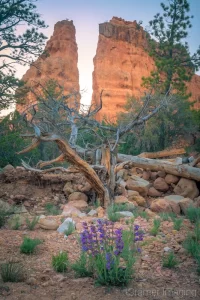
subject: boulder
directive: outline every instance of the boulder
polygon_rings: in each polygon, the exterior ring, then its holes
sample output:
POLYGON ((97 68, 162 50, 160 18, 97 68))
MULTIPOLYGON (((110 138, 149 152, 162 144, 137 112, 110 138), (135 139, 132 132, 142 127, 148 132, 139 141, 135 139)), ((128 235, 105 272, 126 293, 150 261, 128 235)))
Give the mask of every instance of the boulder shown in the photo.
POLYGON ((85 181, 84 185, 78 185, 78 191, 83 192, 87 192, 91 190, 92 188, 91 184, 89 182, 85 181))
POLYGON ((168 201, 170 204, 172 208, 172 211, 176 214, 180 214, 181 212, 180 202, 183 198, 184 200, 184 197, 177 195, 168 195, 170 196, 165 196, 164 199, 168 201))
POLYGON ((116 212, 116 214, 118 214, 122 217, 133 217, 133 213, 129 211, 124 211, 120 212, 116 212))
POLYGON ((104 208, 100 206, 100 208, 99 206, 96 210, 98 215, 98 218, 103 218, 105 214, 105 212, 104 208))
POLYGON ((166 174, 165 171, 158 171, 157 174, 158 177, 165 178, 166 174))
POLYGON ((189 198, 184 198, 180 200, 179 203, 180 208, 183 213, 184 214, 186 215, 187 208, 190 206, 194 206, 194 202, 189 198))
POLYGON ((135 191, 138 191, 141 196, 145 197, 147 196, 148 188, 150 184, 149 182, 135 175, 132 175, 130 179, 128 179, 127 183, 126 181, 127 185, 127 189, 135 191))
POLYGON ((156 215, 157 214, 153 212, 149 209, 146 209, 145 211, 150 218, 154 218, 156 215))
POLYGON ((168 195, 170 196, 165 196, 164 199, 171 201, 177 202, 177 204, 180 200, 184 199, 184 197, 179 195, 168 195))
POLYGON ((148 196, 155 197, 159 197, 163 194, 157 190, 153 187, 150 187, 148 191, 148 196))
POLYGON ((80 192, 74 192, 70 194, 68 198, 68 199, 69 202, 74 201, 72 202, 77 201, 83 201, 87 202, 88 198, 84 193, 80 192))
POLYGON ((169 186, 165 181, 163 178, 160 177, 156 179, 153 184, 154 188, 160 191, 164 192, 168 191, 169 187, 169 186))
POLYGON ((38 224, 40 227, 40 228, 48 230, 55 230, 57 229, 59 225, 57 221, 53 219, 50 219, 44 216, 41 216, 39 220, 38 224))
POLYGON ((128 191, 128 201, 131 202, 135 202, 140 206, 144 206, 144 207, 146 206, 146 202, 145 198, 144 198, 141 196, 140 195, 137 191, 129 190, 128 191))
POLYGON ((69 203, 65 205, 64 204, 62 215, 65 216, 69 216, 67 217, 74 216, 79 216, 81 213, 81 211, 73 206, 72 206, 71 202, 69 203))
POLYGON ((152 202, 150 206, 150 209, 154 212, 158 213, 165 212, 167 213, 172 212, 172 209, 170 204, 166 199, 162 198, 158 199, 157 199, 152 202))
POLYGON ((70 193, 71 195, 74 191, 73 186, 71 182, 72 181, 68 182, 67 182, 64 187, 63 190, 64 193, 67 197, 70 193))
POLYGON ((151 179, 154 180, 158 177, 157 172, 151 172, 151 179))
POLYGON ((121 196, 115 196, 114 199, 114 203, 118 204, 122 204, 127 203, 129 202, 127 198, 125 196, 119 195, 121 196))
POLYGON ((75 200, 68 202, 74 207, 80 210, 85 210, 88 206, 87 202, 84 200, 75 200))
POLYGON ((149 171, 143 171, 142 177, 143 179, 148 181, 150 178, 151 172, 149 171))
POLYGON ((98 215, 97 211, 93 209, 89 211, 91 212, 88 213, 88 217, 89 216, 93 217, 98 215))
POLYGON ((167 184, 173 184, 171 183, 176 184, 178 182, 180 178, 177 176, 170 174, 168 174, 165 176, 165 180, 167 184))
POLYGON ((66 219, 65 219, 63 223, 59 226, 57 230, 59 233, 63 233, 68 230, 68 229, 71 224, 72 223, 75 229, 75 223, 72 218, 68 218, 66 219))
POLYGON ((174 189, 175 194, 183 196, 184 198, 188 198, 192 199, 196 198, 199 194, 199 190, 198 189, 195 181, 189 179, 183 178, 182 177, 174 189))

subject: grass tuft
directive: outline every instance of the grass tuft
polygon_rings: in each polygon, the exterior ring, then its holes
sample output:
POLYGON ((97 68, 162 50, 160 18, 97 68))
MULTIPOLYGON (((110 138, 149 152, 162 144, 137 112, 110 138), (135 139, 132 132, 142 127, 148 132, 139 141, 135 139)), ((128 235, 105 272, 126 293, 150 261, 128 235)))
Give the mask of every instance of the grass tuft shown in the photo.
POLYGON ((60 214, 60 210, 52 203, 47 203, 45 206, 46 213, 49 215, 59 215, 60 214))
POLYGON ((177 264, 178 266, 178 262, 173 252, 169 252, 166 256, 163 256, 162 262, 162 266, 166 268, 174 268, 177 264))
POLYGON ((52 257, 52 265, 54 269, 56 272, 60 272, 61 273, 66 271, 69 264, 68 257, 68 256, 67 252, 62 252, 57 255, 52 257))
POLYGON ((199 208, 191 206, 187 208, 186 213, 186 217, 193 223, 195 223, 200 222, 200 208, 198 207, 199 208))
POLYGON ((20 249, 21 253, 28 254, 32 254, 34 251, 37 245, 41 244, 42 242, 41 240, 37 239, 33 239, 26 237, 25 236, 22 245, 21 243, 20 249))
POLYGON ((8 262, 9 263, 5 263, 1 264, 0 271, 0 272, 3 282, 20 282, 24 281, 25 276, 24 275, 23 269, 21 265, 21 264, 18 263, 8 262))
POLYGON ((161 220, 159 219, 154 219, 153 222, 153 226, 150 231, 150 233, 154 236, 156 236, 158 233, 160 228, 161 222, 161 220))
POLYGON ((29 230, 32 230, 30 231, 34 230, 35 227, 39 221, 39 217, 37 216, 36 216, 31 220, 30 221, 27 217, 26 220, 26 224, 29 230))

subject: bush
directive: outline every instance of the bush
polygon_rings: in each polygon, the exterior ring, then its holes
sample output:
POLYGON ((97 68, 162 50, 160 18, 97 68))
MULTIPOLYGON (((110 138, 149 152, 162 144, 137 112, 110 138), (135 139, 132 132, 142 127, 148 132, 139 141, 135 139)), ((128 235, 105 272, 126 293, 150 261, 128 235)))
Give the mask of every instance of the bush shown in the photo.
POLYGON ((135 260, 136 253, 138 248, 137 242, 143 239, 142 235, 139 231, 139 226, 135 225, 134 230, 131 225, 129 231, 124 231, 120 228, 114 230, 114 223, 107 221, 97 220, 97 224, 89 226, 85 221, 83 224, 84 231, 81 234, 80 241, 81 239, 82 252, 87 256, 89 261, 93 267, 93 275, 96 279, 97 284, 101 285, 114 286, 126 286, 132 277, 133 273, 133 267, 135 260))
POLYGON ((35 216, 32 220, 28 220, 30 219, 26 218, 26 224, 29 230, 32 230, 30 231, 34 230, 35 227, 39 221, 39 217, 35 216))
POLYGON ((173 218, 174 226, 173 225, 174 230, 180 231, 183 221, 183 219, 181 218, 173 218))
POLYGON ((14 230, 18 230, 19 229, 21 225, 20 218, 19 216, 14 216, 13 221, 14 222, 12 226, 13 231, 14 230))
POLYGON ((81 254, 79 258, 75 263, 71 265, 71 267, 75 272, 76 277, 80 278, 83 277, 92 277, 93 274, 91 261, 90 261, 88 257, 85 253, 86 252, 81 252, 81 254))
POLYGON ((196 207, 191 206, 187 208, 186 213, 186 217, 193 223, 195 223, 200 222, 200 208, 196 208, 196 207))
POLYGON ((154 236, 156 236, 158 233, 160 228, 161 222, 161 220, 159 219, 154 219, 153 223, 153 227, 151 228, 150 233, 154 236))
POLYGON ((67 230, 64 231, 64 234, 67 236, 72 234, 75 230, 75 226, 73 222, 70 222, 67 224, 68 226, 67 230))
POLYGON ((24 280, 24 275, 22 266, 18 263, 8 262, 10 263, 5 263, 1 264, 1 266, 0 271, 3 282, 20 282, 24 280))
POLYGON ((41 240, 37 239, 33 239, 26 237, 25 236, 22 245, 21 243, 20 249, 21 253, 28 254, 32 254, 34 251, 37 245, 41 244, 42 242, 41 240))
POLYGON ((162 266, 168 268, 174 268, 178 263, 178 262, 173 252, 169 252, 166 256, 163 256, 163 259, 162 266))
POLYGON ((67 252, 62 252, 57 255, 52 257, 52 265, 55 271, 58 272, 64 272, 66 271, 69 264, 68 260, 68 256, 67 252))
POLYGON ((59 215, 60 214, 60 210, 52 203, 48 203, 45 205, 45 209, 48 215, 59 215))

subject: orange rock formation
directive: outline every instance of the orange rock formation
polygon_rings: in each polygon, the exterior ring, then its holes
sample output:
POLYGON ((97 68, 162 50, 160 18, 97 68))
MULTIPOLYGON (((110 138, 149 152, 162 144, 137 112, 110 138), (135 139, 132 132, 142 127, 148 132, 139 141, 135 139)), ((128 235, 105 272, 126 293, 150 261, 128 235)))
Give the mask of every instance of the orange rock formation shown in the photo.
MULTIPOLYGON (((46 56, 45 54, 41 55, 25 74, 22 79, 22 80, 26 82, 27 86, 31 86, 33 88, 37 88, 38 83, 44 84, 51 79, 55 79, 64 89, 64 93, 67 94, 74 91, 79 91, 79 76, 77 64, 78 62, 78 58, 77 45, 75 35, 75 26, 73 25, 73 21, 63 20, 64 21, 57 22, 54 27, 54 33, 48 41, 45 48, 46 56)), ((25 105, 17 105, 17 111, 22 112, 31 102, 35 101, 34 95, 31 93, 29 93, 26 98, 25 105)))
MULTIPOLYGON (((126 21, 120 18, 113 17, 111 21, 103 23, 99 25, 99 37, 96 54, 94 58, 93 87, 93 91, 92 102, 97 105, 99 101, 99 95, 102 89, 104 90, 103 99, 103 108, 97 115, 98 120, 102 120, 105 116, 108 121, 115 122, 117 113, 121 112, 127 100, 128 96, 134 96, 138 98, 144 95, 144 90, 141 86, 143 76, 145 77, 149 76, 151 71, 155 69, 155 65, 154 61, 145 50, 148 46, 148 43, 145 32, 142 27, 137 24, 136 21, 132 22, 126 21)), ((188 84, 188 89, 192 94, 192 100, 200 100, 200 76, 194 75, 190 84, 188 84)), ((194 105, 197 109, 198 104, 194 105)))

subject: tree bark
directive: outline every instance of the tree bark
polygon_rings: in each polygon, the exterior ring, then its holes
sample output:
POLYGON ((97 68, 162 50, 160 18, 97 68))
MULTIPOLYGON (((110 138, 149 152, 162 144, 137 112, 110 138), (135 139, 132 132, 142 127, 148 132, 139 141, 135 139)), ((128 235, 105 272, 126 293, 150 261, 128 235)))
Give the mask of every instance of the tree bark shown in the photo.
POLYGON ((141 154, 137 156, 143 158, 151 158, 151 159, 155 158, 159 158, 173 156, 182 155, 186 153, 185 149, 184 148, 180 148, 180 149, 162 150, 164 151, 154 152, 147 152, 141 153, 141 154))
POLYGON ((200 169, 184 164, 175 164, 171 162, 167 161, 160 160, 154 159, 141 158, 137 156, 125 155, 119 155, 120 161, 124 161, 122 163, 118 164, 115 168, 115 172, 117 172, 122 169, 126 164, 130 167, 137 167, 154 171, 164 171, 167 173, 186 178, 191 179, 198 181, 200 181, 200 169))

